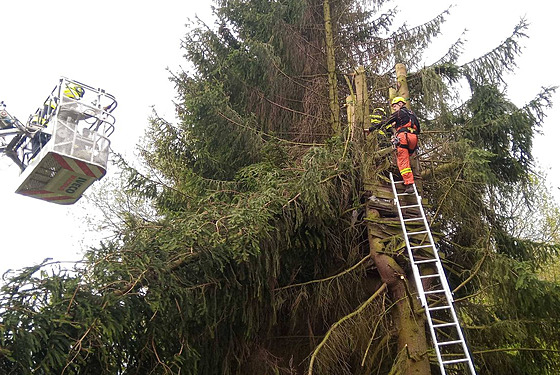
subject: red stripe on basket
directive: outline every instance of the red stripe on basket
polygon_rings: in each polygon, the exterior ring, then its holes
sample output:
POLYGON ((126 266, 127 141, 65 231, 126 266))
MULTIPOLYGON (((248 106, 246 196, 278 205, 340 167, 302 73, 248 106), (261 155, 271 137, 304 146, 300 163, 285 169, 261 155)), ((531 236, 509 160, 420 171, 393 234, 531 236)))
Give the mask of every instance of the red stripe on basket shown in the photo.
POLYGON ((86 175, 90 177, 97 178, 97 177, 91 170, 85 162, 78 160, 74 160, 75 162, 86 175))
POLYGON ((99 177, 103 177, 101 176, 105 175, 106 171, 105 169, 96 165, 95 167, 99 170, 100 174, 99 177))
POLYGON ((68 199, 73 200, 77 199, 76 198, 69 196, 58 196, 54 197, 42 197, 41 199, 49 201, 64 200, 68 199))
POLYGON ((52 154, 52 155, 57 162, 65 169, 72 171, 74 171, 74 170, 67 162, 63 157, 55 153, 52 154))

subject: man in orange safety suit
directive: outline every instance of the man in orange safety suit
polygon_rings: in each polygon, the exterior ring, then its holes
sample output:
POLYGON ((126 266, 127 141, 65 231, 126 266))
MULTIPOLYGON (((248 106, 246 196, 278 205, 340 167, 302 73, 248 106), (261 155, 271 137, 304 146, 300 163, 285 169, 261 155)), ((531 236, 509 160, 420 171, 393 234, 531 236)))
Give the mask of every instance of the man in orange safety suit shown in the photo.
MULTIPOLYGON (((417 117, 413 112, 406 108, 406 100, 402 97, 395 97, 392 101, 391 105, 393 112, 389 118, 383 122, 383 126, 392 130, 394 135, 393 143, 396 147, 397 161, 397 165, 404 182, 406 193, 414 193, 414 187, 413 189, 414 179, 410 162, 410 157, 417 149, 418 139, 418 135, 420 131, 420 126, 417 117)), ((363 130, 368 134, 377 127, 372 127, 363 130)))

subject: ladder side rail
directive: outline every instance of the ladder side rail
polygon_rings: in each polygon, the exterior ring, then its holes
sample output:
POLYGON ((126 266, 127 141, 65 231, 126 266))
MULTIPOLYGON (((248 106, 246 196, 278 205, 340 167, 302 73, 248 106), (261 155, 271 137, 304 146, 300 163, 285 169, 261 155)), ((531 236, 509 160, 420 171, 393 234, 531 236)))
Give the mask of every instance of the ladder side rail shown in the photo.
MULTIPOLYGON (((473 362, 460 325, 453 303, 454 301, 452 293, 437 250, 423 207, 421 204, 419 195, 417 193, 416 187, 414 184, 414 188, 419 206, 430 243, 432 246, 435 258, 437 258, 436 267, 440 276, 440 281, 445 293, 447 300, 451 307, 450 312, 456 327, 457 333, 462 345, 463 351, 468 362, 469 368, 472 374, 475 374, 473 362)), ((435 339, 435 330, 430 312, 427 309, 427 314, 430 314, 430 318, 428 320, 430 330, 434 332, 433 336, 435 339)), ((440 361, 442 368, 444 364, 440 361)))
MULTIPOLYGON (((455 310, 453 304, 454 300, 453 295, 450 289, 449 284, 438 253, 425 213, 415 186, 414 184, 414 189, 426 230, 427 230, 427 234, 434 253, 434 258, 438 260, 435 262, 440 281, 450 308, 450 312, 453 322, 456 327, 457 335, 461 344, 464 354, 468 362, 469 369, 472 374, 476 374, 472 360, 455 310)), ((434 342, 437 342, 437 336, 430 311, 426 310, 428 317, 428 323, 434 342)), ((436 353, 442 374, 446 374, 444 366, 445 366, 438 344, 436 347, 436 353)))
POLYGON ((450 312, 456 324, 456 328, 458 336, 462 346, 465 357, 468 361, 468 366, 471 374, 476 375, 476 373, 470 352, 463 334, 455 309, 454 309, 452 301, 450 301, 451 307, 450 312))
MULTIPOLYGON (((391 172, 390 177, 392 184, 393 191, 398 210, 399 217, 403 231, 405 240, 407 247, 409 258, 410 259, 417 288, 420 300, 425 310, 430 333, 433 342, 436 355, 440 369, 442 375, 446 375, 446 372, 442 362, 443 362, 442 354, 440 348, 439 349, 437 334, 433 325, 433 321, 425 295, 425 291, 420 276, 419 266, 416 264, 412 250, 408 239, 406 227, 404 223, 401 208, 400 201, 399 201, 392 173, 391 172)), ((425 215, 422 207, 420 198, 417 192, 415 184, 413 185, 414 191, 421 214, 424 219, 424 223, 427 234, 431 234, 429 228, 426 224, 425 215)), ((435 250, 433 240, 430 244, 435 253, 435 250)), ((438 263, 439 259, 437 257, 435 263, 438 263)), ((440 273, 440 280, 442 277, 440 273)))
POLYGON ((424 289, 418 266, 415 261, 408 237, 408 233, 406 227, 403 217, 401 206, 392 173, 390 173, 390 179, 398 214, 403 232, 416 283, 421 301, 426 313, 429 329, 434 343, 434 347, 440 370, 442 375, 447 375, 445 364, 449 365, 461 362, 467 362, 469 370, 472 375, 476 375, 473 363, 453 305, 453 299, 445 273, 436 247, 431 232, 423 207, 421 203, 421 199, 417 191, 415 184, 413 186, 419 209, 430 244, 431 245, 426 247, 432 247, 434 257, 432 262, 436 264, 437 274, 439 278, 448 304, 439 308, 449 309, 453 321, 448 325, 454 325, 459 339, 455 341, 461 344, 465 358, 460 360, 444 361, 441 352, 436 330, 434 326, 432 315, 425 296, 426 292, 424 289))
MULTIPOLYGON (((446 297, 450 303, 454 301, 453 296, 448 283, 447 278, 445 273, 433 237, 425 212, 421 203, 421 199, 414 184, 413 186, 419 207, 420 212, 429 242, 432 248, 433 256, 437 261, 435 262, 438 273, 442 276, 440 278, 443 289, 444 287, 446 297)), ((413 263, 414 261, 413 257, 412 259, 413 263)))
MULTIPOLYGON (((411 248, 409 239, 407 233, 408 233, 403 219, 400 202, 398 197, 394 180, 392 173, 390 173, 390 177, 393 193, 395 197, 395 202, 397 206, 397 210, 403 232, 408 255, 411 260, 413 259, 413 254, 411 248)), ((419 297, 421 301, 421 305, 427 307, 427 302, 424 293, 424 289, 420 277, 420 273, 417 265, 412 261, 412 268, 413 274, 419 297)))
POLYGON ((437 333, 433 323, 433 319, 430 311, 428 308, 428 303, 424 306, 427 319, 426 318, 428 325, 429 329, 435 351, 441 373, 441 375, 446 375, 445 366, 444 368, 442 354, 439 345, 437 345, 438 341, 437 333))

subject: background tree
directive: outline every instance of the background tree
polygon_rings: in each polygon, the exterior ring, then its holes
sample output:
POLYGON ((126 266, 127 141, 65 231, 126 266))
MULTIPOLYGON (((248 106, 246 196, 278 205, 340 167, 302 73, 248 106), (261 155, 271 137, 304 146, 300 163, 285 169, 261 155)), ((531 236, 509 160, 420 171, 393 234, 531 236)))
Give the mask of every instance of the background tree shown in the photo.
MULTIPOLYGON (((216 0, 214 27, 197 21, 191 25, 182 46, 193 71, 179 71, 171 77, 177 88, 177 125, 153 115, 142 154, 145 163, 139 171, 120 161, 126 182, 124 194, 112 202, 115 238, 90 251, 73 272, 32 267, 13 277, 2 287, 0 331, 0 368, 7 373, 147 374, 152 373, 222 374, 331 374, 412 373, 411 362, 428 363, 429 357, 408 358, 403 346, 399 316, 394 314, 399 302, 371 258, 363 212, 363 174, 380 183, 392 169, 389 157, 371 157, 371 164, 363 165, 364 143, 348 130, 344 110, 334 119, 333 99, 340 110, 343 99, 352 93, 354 68, 365 66, 369 96, 375 106, 386 106, 388 88, 394 84, 393 66, 399 61, 409 68, 408 80, 413 106, 421 119, 424 131, 421 160, 424 192, 467 338, 480 374, 552 374, 558 372, 558 338, 559 284, 539 277, 543 265, 557 250, 556 238, 543 226, 542 236, 532 237, 520 229, 511 209, 535 203, 531 141, 548 107, 551 89, 546 89, 525 107, 517 108, 504 95, 502 75, 512 67, 527 25, 523 20, 498 48, 464 65, 458 64, 460 40, 436 63, 423 67, 420 55, 438 33, 448 11, 415 28, 393 27, 394 12, 378 0, 364 4, 352 0, 309 1, 216 0), (325 25, 326 7, 330 8, 333 48, 328 48, 325 25), (471 90, 471 96, 462 103, 453 89, 464 82, 471 90)), ((407 267, 399 253, 400 237, 387 233, 379 242, 389 261, 407 267)), ((428 364, 415 373, 429 373, 428 364)))

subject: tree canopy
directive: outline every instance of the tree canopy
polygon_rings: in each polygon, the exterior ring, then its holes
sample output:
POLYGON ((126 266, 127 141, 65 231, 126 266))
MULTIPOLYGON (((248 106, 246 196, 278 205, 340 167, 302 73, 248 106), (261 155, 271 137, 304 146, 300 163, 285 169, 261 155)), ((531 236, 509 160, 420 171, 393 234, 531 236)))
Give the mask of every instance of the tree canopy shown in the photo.
MULTIPOLYGON (((398 303, 371 254, 364 210, 364 175, 383 183, 392 169, 391 154, 370 154, 362 136, 353 132, 343 98, 354 96, 356 67, 364 66, 368 94, 374 107, 388 107, 389 88, 395 87, 394 65, 405 63, 412 105, 422 124, 420 163, 424 197, 467 340, 480 374, 556 374, 559 369, 559 337, 560 285, 556 279, 542 277, 543 268, 558 253, 557 210, 550 200, 546 217, 527 214, 539 199, 537 170, 532 155, 532 139, 542 123, 553 88, 546 88, 521 108, 506 98, 504 74, 512 70, 528 25, 522 20, 497 48, 474 60, 460 65, 461 39, 433 64, 424 66, 420 57, 437 35, 450 10, 414 27, 394 25, 395 13, 388 1, 316 0, 215 0, 213 26, 196 19, 191 24, 181 46, 191 69, 172 73, 171 80, 176 86, 177 121, 152 116, 145 142, 141 147, 142 165, 136 168, 119 158, 123 183, 102 199, 114 237, 89 250, 73 270, 46 267, 47 263, 22 270, 6 279, 0 298, 0 370, 16 374, 409 374, 399 337, 400 323, 394 312, 398 303), (461 85, 471 88, 467 99, 456 94, 461 85), (522 228, 528 217, 535 226, 522 228)), ((377 219, 383 253, 406 270, 401 238, 383 231, 389 226, 382 216, 377 219)), ((436 372, 435 358, 429 349, 423 360, 436 372)), ((387 140, 379 137, 373 145, 378 152, 387 140)))

